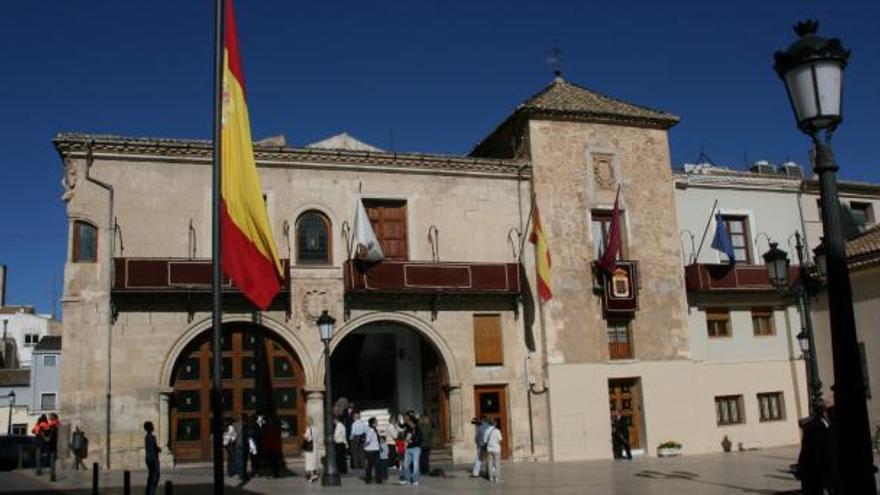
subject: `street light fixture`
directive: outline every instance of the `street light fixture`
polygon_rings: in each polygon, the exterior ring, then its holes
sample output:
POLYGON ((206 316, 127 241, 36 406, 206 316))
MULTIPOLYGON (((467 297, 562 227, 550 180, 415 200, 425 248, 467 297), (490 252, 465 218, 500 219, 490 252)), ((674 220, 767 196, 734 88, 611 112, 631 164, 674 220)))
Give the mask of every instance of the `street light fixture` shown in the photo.
POLYGON ((828 39, 817 35, 818 21, 805 21, 797 24, 794 29, 799 38, 785 51, 776 51, 774 69, 783 81, 800 130, 811 137, 815 152, 814 172, 819 175, 826 267, 826 272, 835 383, 833 388, 839 435, 838 449, 842 493, 876 493, 873 459, 865 390, 852 302, 852 293, 845 251, 845 243, 839 215, 840 208, 836 179, 837 166, 831 146, 832 133, 842 121, 842 89, 843 75, 850 53, 837 38, 828 39))
POLYGON ((763 256, 764 261, 768 271, 768 275, 771 283, 777 291, 783 293, 787 291, 789 284, 789 260, 786 252, 778 248, 778 242, 769 243, 770 248, 763 256))
POLYGON ((331 368, 329 346, 334 330, 335 319, 325 309, 316 322, 319 328, 320 337, 324 345, 324 368, 325 376, 324 407, 325 445, 324 468, 321 481, 322 486, 341 486, 341 479, 336 462, 335 444, 333 437, 332 391, 331 384, 331 368))
POLYGON ((810 339, 806 332, 803 330, 796 335, 800 349, 805 356, 809 352, 811 348, 810 343, 810 339))
POLYGON ((10 390, 7 396, 9 403, 8 421, 7 428, 7 435, 12 435, 12 414, 15 403, 16 393, 12 390, 10 390))

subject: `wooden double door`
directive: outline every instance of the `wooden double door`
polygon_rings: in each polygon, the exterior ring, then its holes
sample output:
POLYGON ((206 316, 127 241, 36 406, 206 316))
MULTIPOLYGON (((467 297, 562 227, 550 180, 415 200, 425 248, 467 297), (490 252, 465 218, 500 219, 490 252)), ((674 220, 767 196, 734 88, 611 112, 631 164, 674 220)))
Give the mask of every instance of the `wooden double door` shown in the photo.
MULTIPOLYGON (((242 413, 279 419, 282 449, 285 455, 295 454, 300 448, 299 436, 304 426, 303 369, 295 355, 284 345, 270 334, 252 326, 244 325, 237 327, 224 327, 222 343, 222 378, 224 427, 240 418, 242 413)), ((177 462, 209 460, 211 456, 211 402, 212 358, 210 331, 194 343, 178 361, 174 376, 173 397, 171 404, 171 448, 177 462)))
POLYGON ((641 448, 640 437, 641 414, 640 391, 638 378, 626 378, 622 379, 611 379, 608 381, 609 393, 610 415, 612 423, 616 412, 629 419, 629 441, 631 449, 641 448))
POLYGON ((494 425, 496 420, 500 420, 500 427, 503 439, 501 443, 502 453, 502 459, 508 459, 510 455, 510 450, 511 438, 508 419, 508 406, 506 396, 506 386, 502 385, 479 385, 474 387, 475 407, 475 411, 478 418, 485 416, 489 419, 490 423, 494 425))

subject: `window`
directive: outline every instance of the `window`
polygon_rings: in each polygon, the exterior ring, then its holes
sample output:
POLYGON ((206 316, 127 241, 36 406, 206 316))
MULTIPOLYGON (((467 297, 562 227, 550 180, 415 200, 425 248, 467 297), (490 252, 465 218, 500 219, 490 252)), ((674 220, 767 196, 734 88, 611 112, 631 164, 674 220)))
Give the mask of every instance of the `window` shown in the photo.
POLYGON ((874 218, 872 205, 870 203, 854 202, 850 202, 850 210, 852 218, 859 232, 864 232, 867 227, 871 226, 874 222, 874 218))
POLYGON ((33 347, 39 342, 40 338, 39 334, 27 333, 24 336, 24 347, 33 347))
POLYGON ((753 332, 754 336, 770 336, 775 335, 775 331, 773 310, 770 308, 752 308, 752 318, 753 332))
POLYGON ((729 310, 725 309, 714 308, 706 310, 707 325, 708 337, 731 337, 731 332, 730 317, 729 310))
POLYGON ((331 265, 331 227, 329 219, 323 214, 317 211, 307 211, 298 218, 296 224, 296 236, 297 264, 304 265, 331 265))
POLYGON ((19 423, 13 423, 11 431, 12 435, 27 435, 28 431, 27 424, 19 423))
MULTIPOLYGON (((751 263, 751 254, 747 216, 726 215, 722 215, 722 219, 730 236, 736 261, 744 263, 751 263)), ((722 254, 723 259, 727 262, 727 257, 722 254)))
POLYGON ((503 352, 500 315, 474 315, 473 319, 474 335, 475 362, 477 366, 488 366, 503 365, 503 352))
POLYGON ((607 330, 609 350, 609 359, 632 359, 633 355, 632 342, 630 324, 629 320, 616 320, 612 319, 607 322, 607 330))
POLYGON ((56 409, 56 393, 42 393, 41 396, 40 409, 44 411, 50 411, 56 409))
MULTIPOLYGON (((611 228, 612 214, 611 210, 593 210, 591 213, 591 229, 593 244, 593 250, 594 260, 599 260, 603 254, 611 228)), ((623 239, 621 239, 621 249, 619 253, 617 259, 621 258, 624 252, 624 246, 623 239)), ((621 211, 621 236, 623 236, 623 227, 622 222, 623 216, 621 211)))
POLYGON ((97 245, 98 233, 96 227, 83 221, 75 221, 73 235, 73 262, 95 262, 97 258, 97 245))
POLYGON ((364 200, 364 206, 372 225, 373 229, 382 249, 385 259, 392 260, 408 260, 407 223, 406 201, 396 200, 364 200))
POLYGON ((54 355, 47 355, 43 356, 43 365, 47 367, 55 367, 56 365, 56 356, 54 355))
POLYGON ((773 392, 771 393, 761 393, 757 395, 760 413, 760 421, 764 422, 769 421, 780 421, 785 419, 784 401, 782 392, 773 392))
POLYGON ((718 426, 725 425, 740 424, 745 422, 743 411, 743 402, 742 395, 734 395, 730 396, 721 396, 715 397, 716 413, 716 418, 718 426))

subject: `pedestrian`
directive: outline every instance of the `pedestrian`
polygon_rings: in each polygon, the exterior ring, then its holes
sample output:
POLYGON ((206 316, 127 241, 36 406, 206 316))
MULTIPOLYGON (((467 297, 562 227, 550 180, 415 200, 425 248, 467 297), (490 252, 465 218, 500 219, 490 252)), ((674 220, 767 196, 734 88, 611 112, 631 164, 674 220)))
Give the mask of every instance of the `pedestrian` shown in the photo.
POLYGON ((365 464, 366 468, 365 477, 365 483, 370 484, 375 480, 376 483, 382 483, 382 479, 379 474, 378 468, 379 460, 379 451, 380 449, 378 431, 376 429, 376 417, 371 417, 368 421, 366 431, 364 435, 364 442, 363 447, 365 458, 365 464))
POLYGON ((368 427, 367 423, 360 416, 359 412, 356 411, 352 413, 352 423, 349 438, 349 442, 351 457, 351 467, 355 469, 363 469, 365 460, 364 455, 364 447, 365 437, 368 427))
POLYGON ((261 437, 262 437, 260 416, 254 415, 247 422, 247 428, 248 450, 249 458, 251 462, 252 476, 256 477, 260 476, 261 459, 262 453, 261 437))
POLYGON ((389 454, 393 449, 392 445, 388 445, 386 435, 382 433, 379 437, 380 446, 379 451, 378 473, 377 475, 380 484, 388 479, 389 454))
POLYGON ((145 447, 145 461, 148 473, 145 492, 146 495, 154 495, 157 488, 160 474, 159 471, 159 454, 161 451, 157 444, 156 438, 153 434, 154 426, 151 421, 146 421, 143 426, 145 433, 144 443, 145 447))
POLYGON ((501 420, 496 418, 494 424, 487 429, 485 435, 485 442, 488 459, 488 476, 490 482, 500 483, 501 479, 500 463, 501 455, 501 442, 504 440, 501 432, 501 420))
POLYGON ((248 451, 247 430, 247 414, 242 413, 239 420, 234 425, 236 433, 235 448, 236 471, 240 480, 246 481, 248 451))
POLYGON ((303 440, 302 449, 304 453, 305 474, 309 483, 313 483, 318 480, 317 467, 317 452, 315 446, 315 442, 317 438, 317 433, 313 425, 313 420, 310 415, 307 419, 307 423, 305 431, 303 434, 303 440))
POLYGON ((414 414, 411 412, 406 414, 406 448, 404 456, 404 479, 399 483, 403 485, 407 484, 418 485, 420 476, 419 469, 419 462, 422 440, 422 433, 416 418, 414 414))
POLYGON ((614 419, 612 427, 613 443, 616 446, 614 454, 616 459, 625 458, 628 460, 632 460, 631 450, 629 440, 629 431, 630 421, 629 417, 623 415, 618 411, 614 411, 614 419))
POLYGON ((419 420, 422 433, 422 440, 419 463, 420 473, 423 475, 430 475, 430 457, 431 447, 433 443, 434 433, 432 422, 430 418, 427 414, 423 414, 419 420))
POLYGON ((45 466, 45 461, 44 456, 48 456, 49 448, 48 442, 49 440, 49 424, 48 417, 43 413, 38 419, 32 430, 32 432, 36 438, 37 450, 37 459, 38 467, 45 466))
POLYGON ((54 413, 50 413, 48 420, 48 439, 50 456, 53 455, 57 458, 57 448, 58 434, 61 423, 58 415, 54 413))
POLYGON ((485 433, 489 425, 487 416, 483 416, 478 420, 475 418, 472 422, 475 426, 475 437, 474 437, 476 452, 476 456, 472 470, 471 477, 476 478, 481 476, 482 461, 486 455, 485 444, 485 433))
POLYGON ((346 460, 347 440, 346 429, 340 418, 334 416, 333 421, 335 425, 334 430, 334 440, 337 463, 337 467, 340 474, 345 474, 348 472, 348 468, 346 460))
POLYGON ((399 480, 403 480, 405 476, 404 477, 403 465, 406 448, 405 431, 405 427, 398 428, 398 436, 395 442, 395 450, 397 459, 396 468, 398 471, 399 480))
POLYGON ((281 432, 279 420, 276 416, 272 415, 267 421, 263 428, 261 444, 263 451, 263 458, 269 461, 273 478, 278 478, 280 475, 280 471, 283 460, 283 455, 281 441, 281 432))
POLYGON ((388 424, 384 432, 384 438, 387 448, 387 458, 386 467, 392 466, 396 468, 397 455, 396 444, 397 436, 398 438, 399 429, 397 425, 397 416, 392 414, 389 419, 388 424))
POLYGON ((833 494, 838 493, 839 479, 839 464, 835 447, 837 442, 836 427, 829 409, 824 404, 817 408, 816 416, 808 419, 802 426, 803 430, 801 448, 798 458, 797 473, 801 483, 803 495, 821 495, 827 492, 833 494))
POLYGON ((227 454, 227 476, 231 477, 235 476, 237 469, 236 446, 237 434, 235 424, 230 423, 224 432, 223 437, 223 445, 227 454))
POLYGON ((74 457, 74 469, 78 471, 81 465, 83 469, 87 469, 83 461, 86 450, 86 443, 87 441, 83 432, 82 432, 77 425, 72 435, 70 445, 70 449, 74 457))

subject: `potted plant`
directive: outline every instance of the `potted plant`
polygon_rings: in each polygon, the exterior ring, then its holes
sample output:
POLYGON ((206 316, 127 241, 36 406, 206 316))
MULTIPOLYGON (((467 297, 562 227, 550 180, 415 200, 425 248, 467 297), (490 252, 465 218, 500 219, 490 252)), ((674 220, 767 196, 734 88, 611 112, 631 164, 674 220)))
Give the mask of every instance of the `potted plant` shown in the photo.
POLYGON ((670 457, 677 456, 681 455, 682 444, 678 442, 674 441, 666 441, 658 446, 657 451, 658 457, 670 457))

